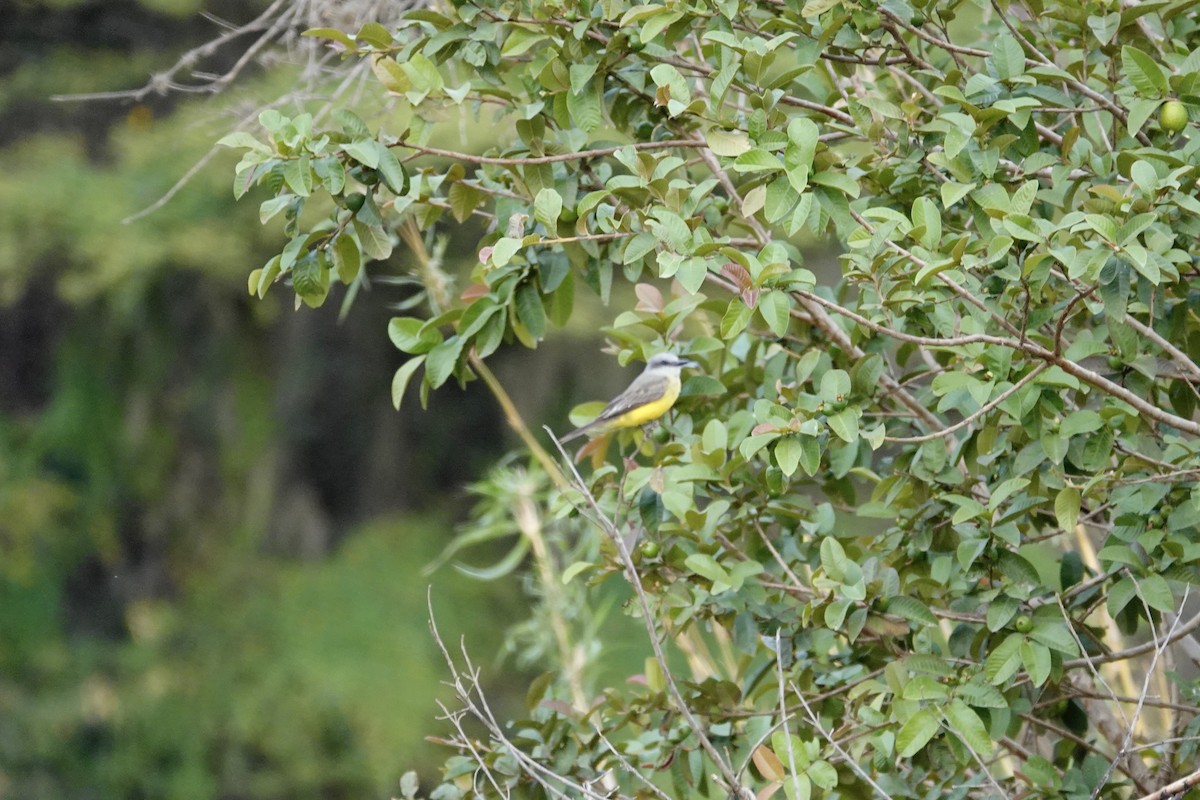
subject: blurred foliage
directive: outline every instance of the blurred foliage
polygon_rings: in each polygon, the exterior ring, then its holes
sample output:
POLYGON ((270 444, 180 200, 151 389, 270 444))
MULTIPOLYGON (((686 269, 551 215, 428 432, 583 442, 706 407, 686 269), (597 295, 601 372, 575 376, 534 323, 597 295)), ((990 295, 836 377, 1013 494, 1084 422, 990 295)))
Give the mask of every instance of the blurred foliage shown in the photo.
POLYGON ((176 198, 151 216, 126 225, 121 221, 158 200, 180 176, 180 166, 194 162, 206 153, 205 128, 225 124, 206 107, 193 107, 160 121, 134 113, 110 133, 109 160, 96 165, 88 160, 82 145, 63 138, 33 138, 6 149, 0 157, 0 166, 8 177, 0 187, 0 204, 7 210, 0 224, 0 300, 11 305, 31 278, 49 268, 64 299, 75 304, 114 294, 127 296, 126 303, 145 292, 147 284, 169 270, 197 270, 217 281, 228 282, 242 272, 241 263, 261 243, 254 218, 244 213, 235 213, 218 170, 204 170, 176 198))
MULTIPOLYGON (((388 790, 399 777, 399 753, 420 759, 422 733, 433 717, 440 669, 427 634, 423 565, 434 556, 447 525, 441 521, 408 519, 378 521, 352 535, 333 557, 321 563, 282 565, 247 552, 190 581, 178 599, 140 599, 123 609, 131 643, 118 648, 92 637, 57 637, 47 580, 24 587, 6 581, 3 606, 4 655, 2 760, 11 797, 44 797, 361 797, 388 790)), ((433 592, 443 619, 473 638, 489 638, 490 619, 467 611, 504 603, 494 590, 456 588, 452 605, 441 591, 433 592)))
POLYGON ((220 142, 241 152, 234 191, 267 188, 259 215, 286 220, 279 250, 249 275, 249 292, 321 307, 336 286, 359 287, 401 243, 414 255, 423 304, 389 323, 390 340, 411 358, 394 373, 392 399, 478 381, 506 400, 486 361, 508 343, 534 349, 571 321, 577 297, 632 283, 638 304, 616 310, 604 331, 623 364, 669 348, 701 362, 664 433, 618 435, 624 459, 606 459, 602 443, 584 446, 591 471, 569 483, 535 437, 524 431, 531 466, 493 471, 459 545, 507 540, 513 549, 482 576, 508 575, 528 554, 540 607, 513 640, 555 669, 530 687, 526 715, 505 725, 493 717, 466 656, 451 656, 462 716, 448 719, 451 748, 434 800, 510 796, 840 797, 1027 796, 1062 798, 1147 796, 1194 768, 1196 683, 1168 670, 1199 622, 1182 608, 1200 566, 1200 392, 1197 247, 1200 138, 1190 116, 1200 101, 1200 27, 1189 0, 1107 7, 1070 0, 840 3, 829 0, 704 0, 646 5, 620 0, 485 1, 409 10, 399 25, 309 31, 373 70, 378 92, 412 114, 399 126, 340 109, 329 119, 271 109, 220 142), (634 590, 626 607, 654 640, 642 671, 615 682, 603 672, 600 587, 618 579, 634 590), (468 286, 452 293, 439 270, 436 227, 475 217, 488 222, 468 286), (484 156, 449 142, 438 123, 467 112, 498 133, 484 156), (839 242, 841 274, 827 281, 806 267, 802 246, 816 237, 839 242), (463 726, 468 717, 489 729, 486 747, 463 726))
MULTIPOLYGON (((234 160, 223 150, 161 209, 125 223, 161 198, 237 116, 295 81, 291 69, 281 68, 220 99, 189 103, 151 93, 143 103, 49 103, 52 94, 129 89, 215 31, 192 2, 16 3, 0 26, 0 393, 0 798, 319 798, 376 796, 394 790, 400 766, 414 759, 433 763, 421 736, 437 711, 439 666, 427 635, 426 587, 432 583, 443 624, 499 647, 501 634, 478 607, 509 614, 515 592, 422 573, 455 525, 442 486, 456 486, 497 443, 483 436, 453 464, 431 463, 449 437, 491 418, 471 398, 448 402, 438 425, 400 424, 381 394, 396 358, 384 339, 376 349, 351 346, 365 323, 375 337, 386 316, 387 288, 358 300, 359 315, 338 328, 334 313, 315 312, 303 320, 245 297, 245 271, 268 254, 254 210, 235 206, 226 175, 234 160), (340 424, 337 437, 307 425, 276 423, 277 410, 340 424), (420 506, 422 516, 397 517, 396 510, 420 506)), ((208 2, 204 9, 233 19, 259 11, 266 3, 208 2)))

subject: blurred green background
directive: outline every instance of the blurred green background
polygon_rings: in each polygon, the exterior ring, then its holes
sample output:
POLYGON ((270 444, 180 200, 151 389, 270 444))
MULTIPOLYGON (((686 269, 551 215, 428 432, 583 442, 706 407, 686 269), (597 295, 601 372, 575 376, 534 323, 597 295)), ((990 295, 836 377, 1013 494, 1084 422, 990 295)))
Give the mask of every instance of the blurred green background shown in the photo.
MULTIPOLYGON (((221 96, 152 93, 140 101, 52 102, 51 95, 134 89, 221 30, 216 19, 242 23, 263 10, 265 1, 181 0, 9 2, 0 2, 0 629, 0 798, 347 798, 391 796, 402 771, 415 767, 432 777, 443 756, 422 737, 439 731, 435 701, 445 674, 428 632, 425 595, 429 584, 446 639, 467 638, 501 706, 516 703, 526 676, 495 660, 505 624, 526 613, 516 582, 476 583, 447 568, 423 576, 470 506, 463 487, 513 444, 490 397, 475 386, 439 392, 426 414, 413 402, 397 415, 387 397, 391 375, 402 360, 386 338, 386 322, 409 289, 380 282, 338 323, 339 297, 319 310, 292 311, 288 291, 258 301, 246 295, 246 276, 280 247, 279 225, 260 228, 255 197, 235 205, 230 188, 236 154, 222 152, 161 209, 126 225, 122 220, 154 203, 242 116, 286 90, 288 67, 256 68, 221 96)), ((569 401, 547 388, 562 384, 576 400, 615 384, 603 373, 576 387, 575 356, 596 343, 577 341, 559 350, 500 354, 494 367, 535 423, 564 420, 569 401)), ((477 234, 458 238, 459 259, 469 259, 477 234)), ((402 274, 403 249, 376 272, 402 274)), ((241 53, 236 47, 204 67, 225 68, 241 53)))

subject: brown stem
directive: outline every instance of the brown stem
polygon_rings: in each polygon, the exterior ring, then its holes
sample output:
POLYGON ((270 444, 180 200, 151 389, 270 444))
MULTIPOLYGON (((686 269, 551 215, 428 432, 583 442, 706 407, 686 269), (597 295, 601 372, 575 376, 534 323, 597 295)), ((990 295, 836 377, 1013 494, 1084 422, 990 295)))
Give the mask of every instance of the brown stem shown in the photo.
POLYGON ((516 166, 535 165, 574 161, 607 156, 625 148, 631 148, 635 150, 653 150, 675 148, 706 148, 707 144, 703 140, 682 139, 654 142, 639 142, 616 146, 563 154, 522 158, 511 158, 491 157, 418 145, 403 141, 398 141, 392 146, 410 149, 423 154, 451 158, 471 163, 504 166, 516 166))

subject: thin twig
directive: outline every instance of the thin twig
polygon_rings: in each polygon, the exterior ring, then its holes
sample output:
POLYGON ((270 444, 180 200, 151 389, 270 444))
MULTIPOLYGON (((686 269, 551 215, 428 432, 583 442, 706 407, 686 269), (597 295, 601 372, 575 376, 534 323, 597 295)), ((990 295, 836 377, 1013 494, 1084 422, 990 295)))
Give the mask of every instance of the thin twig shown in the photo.
POLYGON ((800 797, 799 775, 796 765, 794 746, 788 725, 788 718, 786 701, 785 682, 782 659, 782 642, 778 629, 774 634, 775 646, 775 659, 777 671, 779 705, 780 709, 780 720, 779 725, 783 731, 787 747, 788 769, 794 796, 800 797))
POLYGON ((600 507, 559 440, 547 426, 546 431, 561 455, 574 479, 575 488, 580 491, 603 529, 616 548, 628 580, 633 589, 641 610, 643 622, 656 660, 662 672, 669 694, 703 749, 719 770, 729 792, 735 792, 741 789, 738 778, 724 757, 711 741, 682 696, 669 665, 654 623, 655 618, 628 545, 620 532, 600 507))
POLYGON ((1200 769, 1156 791, 1138 798, 1138 800, 1175 800, 1182 797, 1189 790, 1200 785, 1200 769))
MULTIPOLYGON (((1124 650, 1109 653, 1093 658, 1094 662, 1098 664, 1124 660, 1155 651, 1157 645, 1153 640, 1124 650)), ((1166 645, 1172 644, 1200 628, 1200 613, 1185 624, 1174 629, 1174 633, 1164 640, 1166 645)), ((1064 660, 1063 665, 1064 670, 1070 670, 1086 664, 1086 659, 1080 659, 1064 660)))
POLYGON ((582 160, 607 156, 627 148, 638 150, 653 150, 677 148, 708 148, 707 142, 688 138, 653 142, 636 142, 622 145, 576 152, 544 156, 522 157, 491 157, 433 147, 424 146, 404 141, 395 142, 392 146, 408 149, 427 155, 450 158, 470 163, 503 166, 521 166, 547 164, 582 160))
POLYGON ((880 787, 844 749, 824 727, 821 723, 819 718, 794 682, 789 682, 789 686, 796 695, 814 729, 836 750, 853 772, 868 784, 884 800, 891 800, 891 796, 880 787))
MULTIPOLYGON (((1135 707, 1132 718, 1127 727, 1125 735, 1116 755, 1109 764, 1103 776, 1096 784, 1091 796, 1092 800, 1099 796, 1116 766, 1129 755, 1129 749, 1143 706, 1145 697, 1149 691, 1150 681, 1155 672, 1160 657, 1166 648, 1179 623, 1180 617, 1176 616, 1167 632, 1160 640, 1152 625, 1154 651, 1151 662, 1145 673, 1142 688, 1138 695, 1139 700, 1135 707)), ((1181 609, 1187 601, 1190 587, 1185 587, 1184 595, 1180 604, 1181 609)), ((1149 617, 1149 608, 1145 609, 1149 617)))
POLYGON ((884 441, 895 443, 918 443, 932 440, 957 431, 970 424, 1002 403, 1034 379, 1050 365, 1043 363, 1038 365, 1011 387, 973 413, 969 415, 959 422, 938 431, 923 435, 911 437, 884 437, 884 441))

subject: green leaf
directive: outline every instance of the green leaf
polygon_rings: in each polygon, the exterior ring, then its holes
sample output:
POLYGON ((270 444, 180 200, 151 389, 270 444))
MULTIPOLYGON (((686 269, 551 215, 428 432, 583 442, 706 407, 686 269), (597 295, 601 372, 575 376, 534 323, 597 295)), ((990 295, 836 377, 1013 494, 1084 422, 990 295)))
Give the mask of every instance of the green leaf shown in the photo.
POLYGON ((995 632, 1007 625, 1017 613, 1019 606, 1019 601, 1009 595, 1001 594, 992 601, 988 608, 986 617, 987 627, 990 631, 995 632))
POLYGON ((1106 602, 1106 607, 1110 617, 1116 618, 1130 601, 1137 595, 1138 590, 1132 578, 1124 577, 1109 590, 1106 602))
POLYGON ((899 616, 911 622, 915 622, 927 625, 937 625, 937 618, 925 604, 914 598, 902 595, 893 596, 888 602, 886 609, 887 613, 899 616))
POLYGON ((831 431, 844 441, 851 444, 858 440, 859 432, 859 419, 857 409, 846 409, 827 416, 826 421, 831 431))
POLYGON ((994 686, 984 683, 976 676, 956 689, 956 695, 969 705, 982 708, 1007 709, 1009 706, 1003 695, 994 686))
POLYGON ((910 758, 922 750, 940 729, 937 719, 929 709, 923 708, 912 714, 896 734, 895 745, 899 756, 903 758, 910 758))
POLYGON ((741 131, 728 131, 717 128, 712 128, 706 134, 706 141, 710 150, 715 154, 722 157, 737 157, 749 151, 752 146, 748 136, 741 131))
POLYGON ((945 707, 945 713, 951 729, 957 733, 975 753, 985 757, 991 756, 994 745, 979 715, 959 698, 953 698, 945 707))
POLYGON ((406 388, 413 374, 425 361, 425 356, 421 355, 407 360, 395 373, 391 385, 391 397, 394 408, 399 411, 406 388))
POLYGON ((536 341, 543 338, 545 331, 545 312, 538 289, 532 283, 523 283, 516 291, 514 299, 518 318, 536 341))
POLYGON ((567 93, 566 100, 567 109, 572 123, 582 131, 589 132, 599 127, 602 121, 602 106, 601 97, 603 82, 603 76, 597 76, 586 89, 578 93, 567 93))
POLYGON ((951 181, 941 184, 939 189, 944 209, 949 209, 956 204, 964 197, 975 189, 977 184, 973 183, 963 184, 951 181))
POLYGON ((506 266, 523 245, 523 240, 519 238, 505 237, 501 237, 492 248, 491 259, 493 265, 498 268, 506 266))
POLYGON ((335 156, 331 155, 313 160, 312 165, 315 174, 321 185, 332 195, 340 195, 344 192, 346 181, 346 171, 341 161, 335 156))
POLYGON ((342 150, 364 166, 374 169, 378 166, 381 147, 379 143, 372 139, 359 139, 343 145, 342 150))
POLYGON ((840 5, 839 0, 807 0, 801 11, 801 15, 806 18, 816 17, 833 8, 840 5))
POLYGON ((402 195, 407 191, 408 179, 403 167, 392 150, 381 143, 377 143, 378 152, 377 163, 377 170, 384 183, 390 191, 397 195, 402 195))
POLYGON ((365 122, 356 114, 348 109, 342 108, 334 111, 332 115, 334 119, 342 128, 347 135, 358 139, 368 138, 370 135, 369 129, 365 122))
POLYGON ((767 196, 767 185, 758 185, 746 192, 742 200, 741 211, 742 217, 749 218, 755 215, 765 207, 767 196))
POLYGON ((821 457, 821 449, 819 441, 814 437, 801 434, 800 439, 802 447, 800 466, 809 477, 815 476, 820 467, 821 457))
POLYGON ((425 381, 434 389, 440 387, 453 374, 466 341, 458 336, 454 336, 431 349, 426 357, 425 381))
POLYGON ((264 152, 271 152, 268 146, 246 131, 235 131, 223 137, 215 143, 219 146, 234 148, 244 148, 264 152))
POLYGON ((820 549, 821 566, 830 578, 836 581, 843 581, 851 567, 851 563, 839 541, 831 537, 826 537, 821 540, 820 549))
POLYGON ((557 235, 559 217, 561 213, 563 205, 562 197, 555 189, 547 187, 540 190, 536 196, 534 206, 536 219, 544 225, 549 235, 553 237, 557 235))
POLYGON ((947 494, 942 498, 946 501, 955 505, 957 509, 952 518, 952 523, 956 525, 986 515, 987 509, 983 504, 971 497, 961 495, 947 494))
POLYGON ((561 580, 564 585, 569 584, 576 576, 596 566, 591 562, 585 561, 575 561, 566 568, 562 573, 561 580))
POLYGON ((781 290, 771 290, 759 298, 758 311, 771 330, 776 336, 781 337, 786 335, 791 323, 790 315, 792 303, 790 296, 781 290))
POLYGON ((355 218, 353 225, 359 240, 361 252, 374 259, 379 260, 385 259, 391 254, 393 246, 390 237, 380 225, 368 225, 355 218))
POLYGON ((297 294, 305 298, 316 298, 323 295, 326 288, 323 281, 322 270, 316 255, 312 253, 307 253, 298 260, 293 267, 291 272, 293 287, 297 294))
POLYGON ((714 583, 723 583, 729 580, 729 573, 710 555, 703 553, 695 553, 690 555, 685 559, 684 563, 692 572, 705 578, 714 583))
POLYGON ((395 40, 390 31, 382 25, 376 22, 367 22, 361 26, 355 37, 356 41, 361 42, 365 42, 378 48, 383 49, 391 47, 395 40))
POLYGON ((684 12, 680 10, 666 10, 652 16, 643 24, 640 30, 641 41, 645 43, 653 41, 668 27, 683 18, 684 12))
POLYGON ((914 230, 913 235, 918 236, 922 244, 930 250, 935 250, 940 242, 942 234, 941 218, 935 202, 927 196, 923 196, 916 199, 913 203, 911 216, 914 230))
POLYGON ((421 53, 413 53, 400 66, 412 84, 412 89, 407 93, 410 100, 414 102, 420 102, 428 94, 441 91, 444 83, 436 65, 421 53))
POLYGON ((939 120, 949 125, 943 144, 947 157, 955 158, 962 152, 966 145, 973 137, 977 128, 975 120, 970 116, 956 112, 944 112, 939 114, 939 120))
POLYGON ((851 393, 852 383, 849 375, 846 371, 839 369, 832 369, 824 373, 821 378, 819 388, 820 399, 826 403, 833 404, 841 402, 851 393))
POLYGON ((1065 418, 1060 426, 1060 433, 1065 436, 1072 436, 1091 433, 1101 429, 1104 425, 1104 421, 1098 413, 1089 409, 1084 409, 1072 413, 1065 418))
POLYGON ((291 194, 284 194, 269 199, 260 204, 260 210, 259 214, 260 224, 264 224, 275 216, 282 210, 291 204, 295 200, 295 196, 291 194))
POLYGON ((302 197, 308 197, 313 187, 313 179, 310 160, 306 154, 297 159, 290 160, 285 162, 283 172, 285 181, 292 192, 302 197))
POLYGON ((1022 635, 1014 633, 1006 637, 1003 642, 989 653, 984 664, 984 675, 991 685, 1000 685, 1004 683, 1016 673, 1021 666, 1021 660, 1020 647, 1025 640, 1022 635))
POLYGON ((280 274, 281 270, 281 256, 274 256, 267 263, 258 273, 257 279, 250 282, 250 292, 257 295, 262 300, 269 288, 280 274))
POLYGON ((690 294, 696 294, 704 284, 708 270, 707 260, 699 257, 691 257, 682 262, 675 276, 680 285, 690 294))
POLYGON ((1066 622, 1060 619, 1038 621, 1029 634, 1030 638, 1056 651, 1072 657, 1080 655, 1078 646, 1068 627, 1066 622))
POLYGON ((728 341, 732 339, 745 329, 754 313, 754 309, 750 307, 738 296, 731 299, 727 308, 721 319, 719 332, 722 339, 728 341))
POLYGON ((382 86, 392 93, 403 94, 409 91, 412 87, 412 82, 400 64, 392 58, 385 57, 371 59, 370 65, 375 76, 382 86))
POLYGON ((1023 641, 1020 648, 1021 661, 1034 686, 1042 686, 1049 677, 1052 667, 1052 661, 1050 651, 1044 646, 1028 641, 1023 641))
POLYGON ((781 471, 790 478, 795 473, 799 463, 802 451, 802 446, 797 436, 784 436, 778 440, 774 448, 776 461, 781 471))
POLYGON ((1121 16, 1119 12, 1115 11, 1103 16, 1089 16, 1087 20, 1088 26, 1101 44, 1109 44, 1120 28, 1121 16))
POLYGON ((517 542, 504 557, 489 567, 481 568, 459 563, 453 565, 457 571, 479 581, 490 581, 499 579, 511 573, 519 567, 524 560, 529 548, 529 540, 525 537, 520 537, 517 542))
POLYGON ((1041 581, 1039 574, 1034 566, 1020 554, 1007 550, 1000 550, 997 557, 1000 570, 1005 577, 1015 584, 1039 585, 1041 581))
POLYGON ((361 267, 361 255, 357 243, 352 236, 343 234, 337 237, 332 248, 332 260, 338 279, 345 284, 351 283, 359 274, 361 267))
POLYGON ((685 381, 681 390, 680 397, 723 397, 727 392, 726 387, 718 380, 708 375, 693 375, 685 381))
POLYGON ((1080 514, 1081 504, 1081 498, 1079 490, 1072 487, 1068 487, 1059 491, 1055 498, 1054 509, 1057 522, 1060 529, 1073 535, 1080 514))
POLYGON ((1166 76, 1153 57, 1132 46, 1126 45, 1121 48, 1122 60, 1121 73, 1129 80, 1140 95, 1150 98, 1158 98, 1168 93, 1169 89, 1166 76))
POLYGON ((1009 33, 1005 32, 998 35, 991 41, 992 59, 997 75, 1001 80, 1008 80, 1023 75, 1025 70, 1025 53, 1020 43, 1009 33))
POLYGON ((458 181, 451 186, 448 193, 448 199, 454 219, 461 223, 470 217, 486 198, 486 194, 474 186, 458 181))
POLYGON ((790 178, 785 176, 776 179, 767 186, 763 207, 766 219, 770 223, 774 223, 793 212, 800 198, 800 193, 794 188, 790 178))
POLYGON ((737 157, 733 165, 733 171, 741 173, 782 170, 784 166, 782 161, 776 156, 762 149, 750 149, 737 157))
POLYGON ((544 42, 550 38, 547 34, 514 25, 509 28, 508 33, 501 48, 501 55, 507 58, 515 58, 523 55, 535 46, 544 42))
POLYGON ((348 34, 338 29, 332 28, 313 28, 305 31, 300 35, 309 37, 330 39, 336 41, 344 46, 349 50, 353 50, 357 47, 354 41, 348 34))
POLYGON ((810 179, 812 183, 835 189, 853 198, 858 198, 861 191, 859 183, 844 173, 833 171, 823 171, 812 175, 810 179))
POLYGON ((808 767, 806 773, 813 783, 819 787, 828 791, 833 790, 837 786, 839 781, 838 774, 835 768, 825 760, 815 760, 808 767))
POLYGON ((567 325, 574 309, 575 295, 575 279, 574 274, 568 272, 559 286, 550 294, 547 313, 552 323, 560 327, 567 325))
POLYGON ((395 347, 400 350, 412 354, 419 354, 426 353, 434 347, 442 342, 442 337, 436 328, 427 324, 425 320, 413 317, 397 317, 390 320, 387 329, 389 338, 395 347))
POLYGON ((846 615, 852 605, 852 601, 844 598, 839 598, 828 604, 825 608, 823 614, 823 619, 825 626, 831 630, 840 630, 845 622, 846 615))
POLYGON ((1131 135, 1135 135, 1140 131, 1147 121, 1159 108, 1163 101, 1159 98, 1134 98, 1128 100, 1126 104, 1128 110, 1127 129, 1131 135))
POLYGON ((936 655, 925 653, 915 653, 905 657, 902 663, 904 668, 910 672, 946 678, 952 677, 957 674, 956 668, 945 659, 936 655))
POLYGON ((1173 594, 1167 582, 1161 575, 1149 574, 1139 579, 1135 582, 1137 593, 1146 603, 1150 607, 1156 610, 1170 613, 1176 611, 1173 594))
POLYGON ((577 63, 571 65, 569 69, 570 83, 570 91, 577 95, 589 87, 599 65, 595 62, 577 63))
POLYGON ((658 247, 658 239, 650 233, 643 232, 631 237, 627 242, 621 256, 621 264, 635 264, 658 247))
POLYGON ((702 436, 701 445, 704 452, 709 453, 727 450, 728 444, 728 432, 726 427, 720 420, 712 419, 706 424, 702 436))

